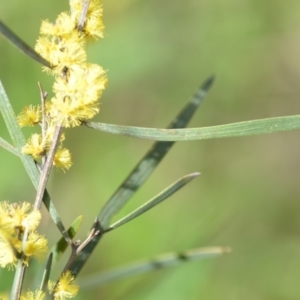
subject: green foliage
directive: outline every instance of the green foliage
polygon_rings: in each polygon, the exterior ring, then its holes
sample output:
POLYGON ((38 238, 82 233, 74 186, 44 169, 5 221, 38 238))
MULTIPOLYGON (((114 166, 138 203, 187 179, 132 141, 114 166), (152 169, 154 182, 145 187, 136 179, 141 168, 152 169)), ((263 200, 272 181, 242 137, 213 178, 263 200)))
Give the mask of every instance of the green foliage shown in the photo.
MULTIPOLYGON (((125 214, 141 204, 136 202, 146 197, 170 179, 199 169, 203 175, 198 185, 193 183, 183 194, 176 196, 171 204, 139 218, 140 227, 130 223, 110 236, 92 258, 94 263, 86 266, 88 273, 141 256, 151 257, 158 252, 204 244, 229 244, 235 249, 234 254, 199 267, 184 267, 180 273, 163 273, 157 281, 157 274, 147 278, 149 282, 126 281, 100 289, 105 298, 119 297, 133 299, 164 299, 169 294, 174 299, 183 299, 178 290, 185 291, 185 298, 230 299, 234 298, 253 299, 296 298, 299 294, 299 288, 296 281, 290 280, 299 276, 297 265, 298 221, 298 200, 299 190, 297 165, 299 144, 296 132, 257 137, 181 143, 165 161, 148 185, 124 208, 125 214), (193 277, 202 282, 196 288, 193 277), (163 224, 160 231, 153 230, 158 224, 163 224), (186 205, 182 209, 182 199, 186 205)), ((108 39, 89 50, 93 60, 104 61, 112 82, 103 101, 101 122, 161 128, 181 105, 182 98, 186 97, 202 77, 214 70, 218 75, 218 83, 201 112, 201 120, 194 121, 191 127, 200 127, 199 131, 212 130, 213 137, 231 132, 233 126, 240 126, 238 133, 249 131, 246 123, 238 121, 258 119, 258 123, 297 119, 295 115, 284 119, 264 119, 268 117, 298 114, 297 81, 298 52, 294 34, 300 26, 298 15, 299 4, 274 3, 272 7, 263 3, 229 1, 197 2, 186 4, 179 1, 142 3, 124 0, 117 4, 106 3, 109 13, 107 17, 108 39)), ((123 138, 115 138, 81 128, 67 134, 77 162, 70 174, 72 181, 71 187, 67 176, 55 172, 53 179, 55 204, 59 211, 68 213, 63 219, 67 225, 79 214, 85 214, 85 220, 95 219, 95 213, 127 173, 130 166, 138 160, 137 156, 149 146, 149 142, 123 138), (67 204, 66 198, 73 200, 73 205, 67 204)), ((36 66, 2 42, 1 51, 8 59, 1 62, 1 76, 16 112, 30 99, 38 99, 35 81, 47 82, 36 66)), ((2 5, 7 24, 13 24, 14 31, 33 44, 40 19, 57 13, 62 7, 53 7, 53 3, 47 0, 41 5, 31 1, 20 5, 20 17, 15 17, 16 10, 8 2, 2 5), (25 30, 24 23, 28 24, 28 15, 32 21, 25 30), (32 18, 33 9, 40 18, 32 18)), ((3 167, 6 171, 0 179, 2 198, 13 198, 32 197, 32 193, 22 171, 15 175, 16 165, 9 155, 2 151, 4 159, 3 167), (11 191, 12 178, 21 188, 11 191)), ((17 155, 16 148, 7 142, 9 137, 1 125, 1 146, 17 155)), ((54 227, 52 234, 57 241, 57 231, 54 227)), ((82 231, 89 231, 89 220, 82 231)), ((291 128, 288 123, 281 128, 291 128)))

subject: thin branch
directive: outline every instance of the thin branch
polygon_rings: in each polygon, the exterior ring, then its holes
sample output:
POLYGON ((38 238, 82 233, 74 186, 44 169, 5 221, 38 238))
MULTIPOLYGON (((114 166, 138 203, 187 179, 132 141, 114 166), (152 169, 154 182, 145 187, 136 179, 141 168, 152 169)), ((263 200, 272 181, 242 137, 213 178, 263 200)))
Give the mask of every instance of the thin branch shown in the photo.
POLYGON ((23 260, 20 258, 18 261, 18 265, 16 270, 13 284, 10 297, 10 300, 19 300, 20 298, 23 282, 24 274, 25 276, 26 267, 23 263, 23 260))
POLYGON ((74 262, 80 252, 97 236, 102 235, 102 231, 101 229, 99 230, 101 227, 99 223, 98 219, 96 219, 93 224, 92 228, 87 238, 81 243, 79 242, 75 244, 73 242, 72 248, 72 252, 68 261, 67 264, 66 264, 63 272, 65 272, 69 269, 70 265, 74 262))
POLYGON ((89 235, 88 236, 85 240, 85 241, 80 244, 76 250, 76 254, 77 256, 79 252, 83 250, 86 246, 94 237, 99 235, 102 234, 102 231, 97 228, 101 226, 100 225, 98 220, 96 217, 96 220, 95 220, 89 235))
POLYGON ((26 269, 26 265, 24 264, 24 260, 25 256, 24 253, 29 233, 29 228, 30 227, 26 226, 23 235, 22 240, 22 244, 21 253, 19 254, 18 261, 17 269, 16 270, 12 289, 12 293, 11 300, 19 300, 21 293, 23 283, 26 269))
MULTIPOLYGON (((62 274, 69 270, 71 264, 76 260, 77 256, 96 236, 102 235, 102 234, 101 230, 98 229, 100 226, 98 219, 96 219, 93 224, 93 226, 88 236, 85 240, 84 242, 80 243, 80 241, 75 242, 77 243, 72 243, 71 247, 72 251, 70 256, 62 272, 62 274)), ((58 279, 52 291, 54 291, 58 284, 59 280, 60 279, 58 279)))
POLYGON ((39 185, 37 191, 34 208, 36 209, 40 209, 43 197, 46 187, 47 183, 53 163, 53 160, 58 143, 62 128, 61 125, 57 125, 54 133, 52 143, 50 149, 48 153, 46 162, 44 166, 42 166, 42 172, 40 178, 39 185))
MULTIPOLYGON (((42 136, 42 140, 45 140, 46 134, 46 117, 45 102, 47 95, 47 93, 43 91, 43 89, 39 81, 38 83, 38 87, 39 87, 41 103, 42 111, 42 121, 41 126, 42 136)), ((42 159, 42 165, 43 167, 46 161, 46 156, 43 156, 42 159)))
POLYGON ((82 11, 80 17, 80 19, 79 19, 77 27, 79 31, 83 31, 84 29, 85 21, 86 23, 86 18, 88 11, 90 3, 90 0, 86 0, 83 5, 82 11))
POLYGON ((96 236, 102 235, 102 231, 98 229, 100 226, 98 219, 96 219, 93 224, 92 228, 87 238, 81 243, 78 241, 74 243, 75 242, 72 242, 71 247, 72 251, 68 260, 66 264, 62 273, 66 272, 77 257, 77 256, 96 236))

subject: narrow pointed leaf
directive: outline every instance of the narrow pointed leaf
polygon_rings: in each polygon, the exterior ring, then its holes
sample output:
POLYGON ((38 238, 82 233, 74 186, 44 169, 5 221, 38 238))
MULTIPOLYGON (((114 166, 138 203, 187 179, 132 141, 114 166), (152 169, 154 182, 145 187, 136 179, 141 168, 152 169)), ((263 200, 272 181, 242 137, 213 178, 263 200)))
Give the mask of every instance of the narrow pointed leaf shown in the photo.
POLYGON ((17 156, 19 156, 19 153, 17 149, 15 148, 5 140, 4 139, 0 137, 0 147, 1 147, 7 150, 17 156))
POLYGON ((51 269, 52 265, 53 254, 52 251, 48 257, 44 272, 43 273, 42 280, 40 286, 40 290, 41 290, 46 293, 47 293, 47 287, 50 276, 51 269))
POLYGON ((107 283, 113 281, 126 278, 161 269, 178 265, 190 261, 199 260, 216 257, 230 252, 230 249, 227 247, 211 247, 209 248, 203 248, 193 249, 179 253, 169 253, 160 255, 150 260, 138 262, 122 267, 109 271, 100 273, 100 272, 80 280, 79 283, 81 289, 90 289, 107 283))
POLYGON ((88 127, 115 134, 124 135, 144 139, 160 141, 186 141, 208 139, 216 138, 233 137, 257 135, 271 133, 300 129, 300 115, 296 115, 292 116, 278 117, 273 118, 254 120, 222 125, 198 128, 182 129, 167 129, 147 128, 127 126, 121 126, 112 124, 96 123, 91 122, 87 124, 88 127))
POLYGON ((13 32, 0 20, 0 33, 23 53, 33 59, 45 66, 51 68, 51 64, 47 61, 42 57, 34 50, 20 38, 13 32))
POLYGON ((181 178, 171 185, 164 190, 159 194, 141 206, 131 213, 110 226, 107 230, 108 231, 109 231, 121 226, 135 218, 157 205, 169 197, 196 177, 200 175, 200 173, 192 173, 181 178))
MULTIPOLYGON (((64 238, 63 237, 52 247, 51 251, 53 254, 53 263, 56 263, 61 257, 67 248, 68 246, 68 244, 64 238)), ((67 232, 69 237, 72 239, 74 238, 74 237, 77 233, 82 223, 83 217, 84 216, 78 216, 71 225, 67 232)))
MULTIPOLYGON (((173 146, 174 142, 156 142, 141 160, 114 194, 107 202, 101 211, 98 217, 102 227, 106 228, 110 221, 113 215, 115 215, 146 180, 151 174, 159 163, 173 146)), ((210 76, 195 93, 191 99, 176 117, 169 125, 167 128, 182 128, 186 126, 203 100, 214 81, 214 76, 210 76)))
MULTIPOLYGON (((160 162, 172 147, 175 142, 155 142, 152 147, 140 161, 112 196, 105 204, 98 217, 101 227, 97 228, 100 230, 107 228, 111 219, 124 205, 149 177, 160 162)), ((170 124, 167 128, 182 128, 186 126, 203 100, 214 81, 214 76, 210 76, 194 94, 190 100, 170 124)), ((80 271, 86 262, 88 258, 98 243, 102 235, 98 235, 81 251, 74 262, 70 267, 70 271, 76 276, 80 271)))
MULTIPOLYGON (((1 112, 13 142, 17 150, 20 154, 19 156, 35 188, 37 188, 39 183, 39 179, 40 175, 33 160, 30 156, 22 154, 21 151, 23 145, 25 145, 25 139, 23 134, 17 122, 17 120, 12 107, 6 94, 3 86, 0 80, 0 110, 1 112)), ((66 230, 50 197, 46 189, 42 200, 48 210, 51 217, 63 236, 68 240, 68 236, 66 230)))

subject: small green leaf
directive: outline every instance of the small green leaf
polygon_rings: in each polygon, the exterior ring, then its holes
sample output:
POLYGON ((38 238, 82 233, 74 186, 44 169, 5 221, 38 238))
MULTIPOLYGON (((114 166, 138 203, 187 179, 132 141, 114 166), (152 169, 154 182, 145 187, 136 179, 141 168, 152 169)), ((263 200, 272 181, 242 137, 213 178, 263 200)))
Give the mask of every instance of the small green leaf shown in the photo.
POLYGON ((20 154, 17 149, 16 149, 10 144, 5 140, 4 139, 0 137, 0 147, 1 147, 7 150, 13 154, 17 156, 21 155, 20 154))
POLYGON ((164 268, 175 266, 182 263, 191 261, 196 260, 200 260, 219 256, 231 252, 230 248, 226 247, 210 247, 208 248, 201 248, 193 249, 178 253, 169 253, 160 255, 150 260, 133 263, 123 267, 118 268, 105 272, 100 272, 82 279, 79 281, 80 289, 90 289, 107 283, 113 281, 137 275, 157 270, 164 268))
POLYGON ((121 226, 135 218, 144 213, 155 206, 159 204, 163 201, 169 197, 196 177, 200 175, 200 173, 192 173, 181 178, 168 187, 159 194, 138 208, 134 211, 118 221, 110 226, 106 231, 110 231, 116 228, 121 226))
POLYGON ((20 38, 13 32, 0 20, 0 33, 23 53, 28 56, 45 66, 51 68, 51 64, 47 61, 42 57, 33 49, 20 38))
MULTIPOLYGON (((53 254, 53 263, 56 263, 61 257, 67 248, 68 246, 68 244, 64 238, 63 237, 52 247, 51 251, 53 254)), ((83 220, 83 216, 78 216, 73 222, 67 232, 69 237, 72 239, 75 236, 79 229, 81 225, 83 220)))
POLYGON ((216 138, 233 137, 257 135, 271 133, 300 129, 300 115, 293 116, 289 116, 272 118, 255 120, 222 125, 198 128, 184 129, 167 129, 147 128, 127 126, 121 126, 112 124, 96 123, 91 122, 86 124, 88 127, 109 133, 122 135, 145 139, 161 141, 186 141, 208 139, 216 138))

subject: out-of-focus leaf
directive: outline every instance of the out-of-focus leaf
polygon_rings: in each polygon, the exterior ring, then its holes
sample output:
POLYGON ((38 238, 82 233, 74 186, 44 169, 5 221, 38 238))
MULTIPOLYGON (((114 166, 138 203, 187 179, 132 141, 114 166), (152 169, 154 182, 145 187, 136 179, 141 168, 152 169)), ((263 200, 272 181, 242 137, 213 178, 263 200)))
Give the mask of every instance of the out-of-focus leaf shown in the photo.
POLYGON ((200 175, 200 173, 192 173, 181 178, 168 187, 160 193, 150 200, 138 208, 134 211, 123 218, 119 220, 110 226, 109 227, 106 231, 109 231, 121 226, 142 214, 160 203, 169 197, 196 177, 200 175))
POLYGON ((79 282, 81 289, 90 289, 107 283, 113 281, 137 275, 164 268, 175 266, 182 263, 191 261, 196 260, 200 260, 214 257, 231 252, 230 248, 226 247, 210 247, 208 248, 200 248, 188 250, 184 252, 176 253, 169 253, 160 255, 150 260, 133 263, 129 265, 105 272, 100 272, 82 279, 79 282))
MULTIPOLYGON (((0 80, 0 110, 5 122, 13 142, 17 150, 20 154, 19 156, 35 188, 38 187, 40 175, 33 160, 30 156, 22 154, 21 151, 22 148, 25 143, 25 139, 23 134, 17 122, 15 114, 3 87, 3 86, 0 80)), ((66 230, 50 197, 46 189, 42 200, 48 210, 51 217, 63 236, 64 236, 67 241, 69 238, 67 234, 66 230)))
MULTIPOLYGON (((111 219, 124 205, 152 173, 157 166, 174 144, 174 142, 156 142, 144 157, 140 161, 121 185, 107 202, 101 211, 98 217, 100 224, 97 229, 101 231, 107 228, 111 219)), ((191 99, 169 125, 168 128, 182 128, 186 126, 203 100, 214 81, 214 76, 209 77, 195 93, 191 99)), ((76 276, 80 271, 86 262, 88 258, 99 241, 102 235, 98 235, 79 253, 75 261, 70 266, 70 271, 76 276)))
POLYGON ((51 68, 51 66, 49 62, 42 57, 34 50, 20 38, 13 32, 0 20, 0 33, 15 46, 22 52, 26 55, 45 66, 51 68))
POLYGON ((121 126, 112 124, 96 123, 91 122, 86 124, 88 127, 114 134, 124 135, 138 138, 161 141, 186 141, 207 139, 256 135, 286 131, 300 129, 300 115, 293 116, 289 116, 272 118, 255 120, 222 125, 198 128, 182 129, 167 129, 147 128, 127 126, 121 126))

